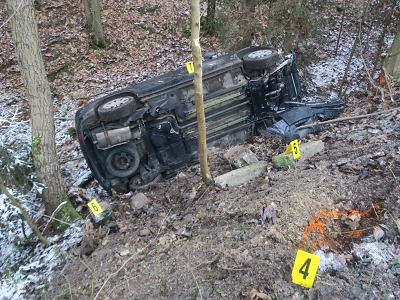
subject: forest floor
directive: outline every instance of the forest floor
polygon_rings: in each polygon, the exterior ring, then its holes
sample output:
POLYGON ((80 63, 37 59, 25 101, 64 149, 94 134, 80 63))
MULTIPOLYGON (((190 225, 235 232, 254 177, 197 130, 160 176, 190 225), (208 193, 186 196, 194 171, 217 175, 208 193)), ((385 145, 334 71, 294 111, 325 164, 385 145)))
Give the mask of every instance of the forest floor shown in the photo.
MULTIPOLYGON (((400 110, 393 110, 374 117, 330 124, 321 133, 302 139, 299 144, 317 140, 324 142, 325 151, 305 161, 297 161, 293 167, 283 170, 273 168, 271 156, 284 152, 286 147, 280 138, 260 136, 254 138, 244 145, 269 164, 266 173, 242 186, 221 188, 213 184, 206 188, 201 179, 199 165, 191 166, 172 179, 158 183, 143 193, 142 205, 137 205, 137 193, 107 195, 94 180, 85 188, 74 187, 75 180, 88 170, 76 140, 68 134, 68 129, 74 126, 74 115, 77 109, 92 99, 110 91, 169 71, 191 59, 188 31, 189 4, 185 0, 161 4, 157 1, 106 1, 102 14, 107 39, 111 42, 108 50, 90 48, 84 25, 83 9, 77 4, 57 4, 43 0, 38 16, 46 66, 55 98, 57 139, 63 174, 72 201, 85 218, 85 222, 72 227, 67 235, 53 238, 55 245, 50 252, 38 247, 29 249, 30 258, 25 258, 14 264, 10 262, 10 256, 1 258, 2 292, 0 299, 307 299, 400 299, 400 110), (292 269, 298 249, 318 255, 321 259, 314 286, 308 289, 292 283, 292 269), (112 217, 101 227, 92 227, 85 203, 93 198, 110 203, 113 209, 112 217), (58 257, 58 263, 47 273, 41 269, 23 267, 24 262, 35 260, 45 261, 50 254, 58 257), (18 289, 19 282, 31 276, 35 279, 18 289), (265 219, 264 212, 272 207, 273 217, 265 219), (65 248, 63 242, 74 240, 65 248)), ((324 29, 323 37, 327 42, 319 47, 312 66, 301 67, 307 98, 331 98, 337 95, 353 40, 355 27, 349 20, 337 57, 334 53, 339 27, 338 23, 324 29)), ((399 105, 399 98, 381 100, 381 95, 368 85, 368 77, 364 76, 362 58, 355 55, 346 84, 343 100, 347 106, 342 116, 352 116, 395 108, 399 105)), ((29 112, 11 40, 10 28, 6 26, 7 30, 1 33, 1 110, 29 112)), ((233 169, 223 156, 226 149, 212 148, 209 153, 209 163, 213 178, 233 169)), ((217 39, 205 38, 204 50, 221 49, 217 39)), ((0 23, 7 19, 3 12, 0 23)))

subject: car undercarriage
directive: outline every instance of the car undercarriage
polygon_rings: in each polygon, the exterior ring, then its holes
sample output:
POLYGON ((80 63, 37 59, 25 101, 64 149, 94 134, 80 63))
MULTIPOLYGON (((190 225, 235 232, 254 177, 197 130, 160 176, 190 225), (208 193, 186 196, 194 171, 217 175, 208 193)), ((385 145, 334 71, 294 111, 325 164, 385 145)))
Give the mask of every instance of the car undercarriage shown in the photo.
MULTIPOLYGON (((198 135, 193 77, 186 69, 182 68, 167 74, 133 85, 91 102, 76 112, 76 128, 82 151, 95 178, 107 191, 114 190, 121 193, 125 193, 146 187, 161 178, 167 179, 176 175, 179 170, 198 161, 198 135)), ((326 102, 303 102, 299 77, 296 65, 296 55, 292 53, 285 55, 272 48, 266 47, 250 47, 203 62, 203 92, 208 146, 225 147, 243 142, 258 134, 265 132, 282 135, 287 142, 319 129, 314 128, 298 131, 296 127, 321 119, 335 118, 344 107, 340 101, 326 102)))

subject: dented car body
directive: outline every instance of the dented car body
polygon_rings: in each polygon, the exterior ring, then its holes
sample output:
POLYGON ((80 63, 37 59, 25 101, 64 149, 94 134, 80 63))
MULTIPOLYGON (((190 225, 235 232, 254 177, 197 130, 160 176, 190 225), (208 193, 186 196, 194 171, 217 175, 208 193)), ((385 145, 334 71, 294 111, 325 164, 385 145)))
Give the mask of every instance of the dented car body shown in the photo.
MULTIPOLYGON (((198 155, 197 126, 193 77, 183 68, 130 86, 94 101, 79 109, 76 115, 76 128, 82 151, 95 178, 108 191, 113 190, 123 193, 145 187, 161 177, 166 179, 175 176, 178 170, 196 162, 198 155)), ((317 119, 331 118, 338 115, 343 106, 341 102, 302 102, 300 81, 295 61, 295 54, 282 55, 274 49, 266 47, 250 47, 203 62, 203 87, 208 146, 218 146, 223 147, 242 142, 266 130, 283 136, 288 139, 308 133, 296 132, 295 127, 317 119)))

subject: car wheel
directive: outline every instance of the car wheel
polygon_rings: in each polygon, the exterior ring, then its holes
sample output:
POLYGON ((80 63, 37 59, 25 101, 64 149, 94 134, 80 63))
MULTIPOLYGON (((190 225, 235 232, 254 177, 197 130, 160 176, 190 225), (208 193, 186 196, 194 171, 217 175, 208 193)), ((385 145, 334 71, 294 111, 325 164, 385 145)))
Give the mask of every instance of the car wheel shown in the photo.
POLYGON ((136 109, 136 104, 134 98, 129 96, 124 96, 126 97, 116 98, 108 101, 99 106, 97 111, 99 116, 102 121, 111 121, 119 119, 130 115, 136 109))
POLYGON ((105 162, 106 168, 109 173, 114 176, 119 177, 127 177, 133 175, 137 169, 139 165, 140 161, 140 156, 138 151, 135 145, 128 144, 130 145, 125 145, 116 147, 108 151, 105 162))
POLYGON ((261 49, 249 53, 243 57, 243 64, 246 70, 251 71, 258 71, 274 67, 277 63, 279 60, 278 52, 276 50, 270 49, 261 49))

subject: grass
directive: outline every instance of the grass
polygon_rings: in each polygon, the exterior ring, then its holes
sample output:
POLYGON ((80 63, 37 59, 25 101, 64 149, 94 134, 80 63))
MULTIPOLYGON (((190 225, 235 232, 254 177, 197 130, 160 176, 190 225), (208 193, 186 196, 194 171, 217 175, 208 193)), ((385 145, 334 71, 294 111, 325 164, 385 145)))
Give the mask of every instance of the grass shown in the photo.
POLYGON ((160 296, 165 297, 167 297, 169 292, 168 283, 166 279, 162 278, 160 281, 160 296))

